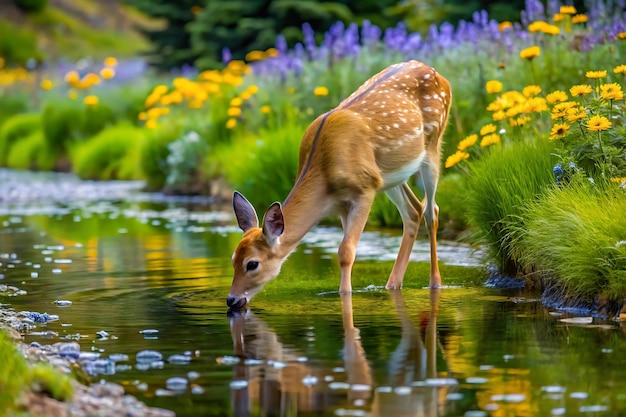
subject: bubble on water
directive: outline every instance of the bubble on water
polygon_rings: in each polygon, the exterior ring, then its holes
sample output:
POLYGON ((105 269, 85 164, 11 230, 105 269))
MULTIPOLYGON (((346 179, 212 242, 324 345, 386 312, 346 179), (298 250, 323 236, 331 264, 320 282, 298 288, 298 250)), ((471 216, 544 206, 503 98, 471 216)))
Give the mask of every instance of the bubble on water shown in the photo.
POLYGON ((397 395, 403 396, 406 395, 410 395, 412 391, 412 390, 410 387, 406 386, 402 386, 394 388, 394 393, 397 395))
POLYGON ((54 251, 49 249, 45 249, 47 250, 43 250, 42 249, 41 254, 45 255, 49 255, 54 253, 54 251))
POLYGON ((509 362, 507 361, 511 360, 515 358, 515 356, 510 354, 507 354, 503 355, 503 358, 505 362, 509 362))
POLYGON ((600 351, 603 353, 612 353, 613 351, 613 349, 608 348, 604 348, 600 351))
POLYGON ((171 377, 166 380, 166 388, 173 391, 183 391, 187 389, 188 382, 186 378, 180 377, 171 377))
POLYGON ((52 260, 52 257, 44 257, 44 261, 48 263, 52 262, 53 258, 52 260))
POLYGON ((488 382, 488 378, 480 377, 470 377, 466 378, 466 383, 473 384, 484 384, 488 382))
POLYGON ((243 389, 248 387, 248 381, 246 380, 234 380, 229 383, 231 389, 243 389))
POLYGON ((490 411, 495 411, 499 409, 499 406, 497 404, 491 403, 489 403, 484 406, 485 410, 490 411))
POLYGON ((332 382, 328 385, 330 390, 346 390, 350 388, 350 384, 343 382, 332 382))
POLYGON ((91 361, 92 361, 99 358, 101 355, 100 353, 96 352, 80 352, 79 357, 80 360, 91 361))
POLYGON ((331 370, 336 373, 340 373, 345 372, 345 368, 341 367, 336 367, 331 370))
POLYGON ((330 375, 326 375, 325 377, 324 375, 324 381, 326 382, 330 382, 334 381, 334 377, 330 375))
POLYGON ((141 391, 147 391, 148 389, 148 384, 146 383, 138 383, 137 385, 136 383, 136 388, 141 391))
POLYGON ((31 266, 35 269, 37 269, 41 268, 41 265, 40 264, 34 264, 31 266))
POLYGON ((570 398, 579 399, 584 399, 588 398, 588 393, 584 392, 574 392, 570 393, 570 398))
POLYGON ((507 402, 513 403, 517 403, 525 401, 526 397, 524 394, 508 394, 504 396, 504 401, 507 402))
POLYGON ((155 391, 155 395, 156 397, 160 397, 175 396, 176 394, 175 392, 165 389, 160 388, 156 390, 155 391))
POLYGON ((119 353, 109 354, 109 358, 115 362, 121 362, 128 361, 129 359, 129 355, 119 353))
POLYGON ((200 377, 200 373, 196 371, 189 371, 187 374, 187 378, 190 380, 194 380, 199 378, 200 377))

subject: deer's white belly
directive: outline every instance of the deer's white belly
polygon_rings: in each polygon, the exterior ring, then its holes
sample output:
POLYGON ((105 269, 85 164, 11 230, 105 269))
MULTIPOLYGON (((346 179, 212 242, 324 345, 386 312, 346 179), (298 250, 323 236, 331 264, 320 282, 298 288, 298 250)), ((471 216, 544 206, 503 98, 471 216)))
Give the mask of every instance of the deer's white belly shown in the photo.
POLYGON ((409 177, 418 171, 423 164, 426 152, 424 151, 414 160, 406 165, 395 171, 385 172, 382 174, 383 182, 382 190, 388 189, 401 184, 407 181, 409 177))

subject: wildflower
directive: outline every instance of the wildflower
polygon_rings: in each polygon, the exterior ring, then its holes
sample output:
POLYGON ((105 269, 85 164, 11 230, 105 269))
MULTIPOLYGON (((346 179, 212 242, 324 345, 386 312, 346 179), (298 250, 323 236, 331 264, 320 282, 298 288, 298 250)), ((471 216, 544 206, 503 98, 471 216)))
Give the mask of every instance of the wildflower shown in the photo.
POLYGON ((238 107, 242 105, 243 101, 241 97, 233 97, 230 101, 230 106, 233 107, 238 107))
POLYGON ((556 22, 560 22, 564 19, 565 15, 560 13, 556 13, 553 17, 553 21, 556 22))
POLYGON ((544 26, 548 24, 544 21, 536 21, 529 24, 528 29, 529 32, 537 32, 541 31, 544 26))
POLYGON ((248 52, 245 57, 245 60, 249 62, 263 60, 265 57, 265 52, 258 50, 255 50, 248 52))
POLYGON ((620 100, 624 98, 624 94, 620 85, 616 83, 607 83, 609 84, 604 84, 600 86, 600 97, 605 100, 620 100))
POLYGON ((229 117, 236 117, 241 115, 241 111, 242 112, 240 107, 230 107, 227 113, 229 117))
POLYGON ((607 71, 605 70, 600 70, 596 71, 587 71, 585 74, 586 77, 591 79, 595 79, 604 78, 607 76, 607 71))
POLYGON ((84 104, 88 106, 96 106, 99 102, 99 100, 97 96, 93 95, 89 95, 84 98, 84 104))
POLYGON ((573 6, 564 5, 560 7, 560 13, 563 14, 574 15, 576 12, 576 8, 573 6))
POLYGON ((462 151, 468 148, 476 143, 478 136, 475 134, 471 134, 459 142, 458 147, 458 151, 462 151))
POLYGON ((77 71, 71 71, 67 73, 64 78, 65 81, 70 84, 74 84, 80 81, 80 77, 77 71))
POLYGON ((579 107, 572 107, 567 110, 566 119, 570 122, 574 122, 581 119, 585 118, 587 116, 585 108, 581 106, 577 106, 579 107))
POLYGON ((557 184, 563 177, 563 176, 565 173, 564 169, 561 163, 557 163, 553 168, 553 173, 557 181, 557 184))
POLYGON ((319 96, 327 96, 329 92, 327 88, 328 87, 321 86, 319 86, 314 89, 314 95, 319 96))
POLYGON ((496 93, 496 94, 502 91, 503 86, 502 82, 501 82, 497 80, 491 80, 486 82, 486 91, 491 94, 492 93, 496 93))
POLYGON ((268 57, 274 57, 278 56, 278 50, 275 48, 268 48, 265 52, 268 57))
POLYGON ((456 153, 449 156, 446 160, 445 164, 445 168, 449 168, 455 165, 461 161, 469 158, 469 153, 461 151, 457 151, 456 153))
POLYGON ((270 112, 271 110, 270 106, 268 105, 264 105, 260 107, 260 111, 261 113, 266 114, 270 112))
POLYGON ((157 123, 155 119, 150 119, 146 121, 145 126, 145 127, 149 129, 153 129, 156 127, 157 123))
POLYGON ((498 26, 499 31, 502 32, 505 30, 513 27, 513 24, 509 21, 502 21, 498 26))
POLYGON ((546 101, 551 104, 553 104, 559 102, 564 102, 568 100, 568 97, 566 92, 559 90, 549 93, 546 97, 546 101))
POLYGON ((538 113, 549 110, 548 109, 545 99, 540 97, 532 97, 524 104, 523 111, 526 113, 538 113))
POLYGON ((539 47, 540 46, 532 46, 522 50, 520 53, 520 57, 524 59, 532 60, 534 58, 540 55, 541 51, 539 47))
POLYGON ((621 32, 616 35, 615 34, 615 39, 618 40, 622 40, 626 39, 626 32, 621 32))
POLYGON ((538 95, 541 91, 541 87, 537 85, 529 85, 525 87, 524 87, 522 91, 523 96, 528 97, 532 97, 538 95))
POLYGON ((250 99, 252 97, 252 93, 251 93, 247 90, 246 90, 241 93, 241 99, 245 101, 246 100, 250 99))
POLYGON ((226 124, 226 128, 229 129, 233 129, 237 124, 237 120, 234 118, 229 118, 226 124))
POLYGON ((259 91, 259 87, 258 86, 253 84, 254 85, 250 85, 247 89, 251 94, 255 94, 259 91))
POLYGON ((74 89, 70 89, 68 92, 68 98, 72 99, 70 100, 75 100, 77 97, 78 96, 76 90, 74 89))
POLYGON ((480 143, 481 148, 482 147, 486 147, 500 142, 500 135, 496 133, 493 133, 483 137, 480 143))
POLYGON ((605 116, 593 115, 589 120, 586 125, 587 129, 593 131, 601 131, 609 129, 611 127, 611 123, 605 116))
POLYGON ((493 124, 489 123, 489 124, 483 126, 480 130, 481 137, 482 136, 484 136, 488 134, 492 133, 496 131, 496 126, 493 124))
POLYGON ((587 15, 583 14, 578 14, 572 17, 572 23, 574 24, 585 23, 589 20, 588 19, 587 15))
POLYGON ((526 115, 515 118, 517 119, 512 119, 510 120, 510 124, 513 126, 523 126, 531 120, 529 116, 524 116, 526 115))
POLYGON ((96 84, 100 83, 100 78, 97 74, 93 73, 88 73, 81 81, 80 86, 78 87, 84 88, 88 88, 96 84))
POLYGON ((100 76, 104 79, 110 79, 114 77, 115 75, 115 71, 113 68, 109 67, 104 67, 100 72, 100 76))
POLYGON ((148 117, 146 112, 140 112, 138 116, 138 120, 143 121, 147 120, 148 118, 148 117))
POLYGON ((557 26, 549 24, 546 24, 541 28, 541 32, 547 34, 552 35, 556 35, 560 33, 560 28, 557 26))
POLYGON ((564 138, 567 133, 570 127, 569 124, 565 123, 556 123, 552 128, 550 132, 549 139, 552 140, 564 138))
POLYGON ((114 67, 118 65, 118 62, 116 58, 114 57, 106 57, 104 61, 104 65, 107 67, 114 67))
POLYGON ((504 111, 500 110, 493 113, 492 118, 495 121, 500 121, 505 119, 506 118, 506 114, 504 111))
POLYGON ((576 104, 575 102, 567 101, 565 102, 558 103, 553 107, 551 117, 552 119, 556 119, 565 118, 567 115, 569 109, 577 105, 576 104))
POLYGON ((615 72, 613 73, 620 74, 618 73, 626 74, 626 65, 622 64, 615 67, 613 71, 615 72))
POLYGON ((580 85, 576 85, 570 88, 570 94, 573 96, 580 96, 591 93, 592 91, 592 87, 586 84, 582 84, 580 85))
POLYGON ((47 91, 52 89, 53 88, 53 84, 51 80, 47 79, 45 79, 41 81, 40 86, 42 89, 47 91))

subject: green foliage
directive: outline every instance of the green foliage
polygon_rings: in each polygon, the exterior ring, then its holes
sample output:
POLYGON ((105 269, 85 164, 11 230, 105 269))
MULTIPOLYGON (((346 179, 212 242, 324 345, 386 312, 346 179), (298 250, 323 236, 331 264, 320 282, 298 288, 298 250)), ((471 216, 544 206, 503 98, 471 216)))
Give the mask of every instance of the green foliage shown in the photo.
POLYGON ((0 329, 0 362, 2 365, 0 368, 0 410, 7 410, 13 409, 21 391, 23 390, 27 377, 28 367, 24 359, 14 346, 5 333, 4 330, 0 329))
POLYGON ((73 388, 71 380, 67 375, 60 374, 54 367, 46 363, 37 363, 31 367, 28 378, 31 389, 35 392, 45 393, 49 395, 50 397, 60 401, 71 399, 73 392, 73 388))
POLYGON ((263 211, 273 202, 284 200, 295 183, 298 165, 298 152, 302 136, 306 127, 296 121, 291 121, 282 126, 272 130, 263 129, 258 136, 248 136, 235 138, 231 145, 222 145, 210 155, 207 163, 215 167, 214 169, 223 173, 233 188, 241 192, 258 210, 263 211))
POLYGON ((12 146, 18 141, 28 136, 35 131, 41 129, 41 117, 39 113, 25 113, 21 114, 18 114, 10 118, 3 123, 0 128, 0 166, 4 166, 7 162, 7 158, 12 146))
POLYGON ((167 158, 169 154, 168 145, 179 137, 181 133, 181 127, 174 124, 168 124, 159 128, 147 131, 145 140, 142 142, 139 153, 140 157, 140 166, 143 173, 145 174, 147 182, 146 187, 149 190, 160 190, 165 186, 168 173, 167 158))
POLYGON ((43 170, 51 170, 54 166, 57 158, 57 153, 49 148, 41 130, 36 130, 27 136, 17 141, 11 148, 6 161, 6 165, 11 168, 20 169, 43 170))
POLYGON ((42 127, 46 141, 51 149, 58 153, 65 152, 71 142, 78 138, 80 129, 84 122, 85 112, 85 108, 84 104, 73 100, 61 100, 47 103, 43 108, 42 117, 42 127))
POLYGON ((10 23, 6 20, 0 18, 0 56, 5 60, 8 65, 15 65, 24 66, 31 57, 41 62, 42 55, 37 46, 37 38, 32 32, 10 23))
POLYGON ((48 0, 16 0, 15 2, 17 6, 21 9, 26 12, 31 13, 39 12, 45 9, 48 3, 48 0))
POLYGON ((623 301, 626 290, 626 203, 626 193, 614 183, 604 182, 593 183, 579 176, 566 187, 549 189, 539 200, 528 201, 523 212, 525 229, 516 232, 519 241, 515 243, 524 249, 519 252, 519 259, 525 267, 547 272, 565 287, 567 294, 588 301, 593 301, 597 296, 619 302, 623 301))
POLYGON ((122 123, 106 129, 87 141, 79 144, 72 150, 71 154, 74 170, 79 177, 86 179, 98 179, 102 180, 113 179, 129 180, 144 178, 136 162, 145 136, 145 129, 122 123))
POLYGON ((193 188, 193 180, 195 179, 198 167, 200 163, 205 157, 208 149, 206 144, 195 131, 190 131, 175 141, 168 143, 168 149, 169 153, 166 159, 167 167, 167 171, 166 184, 168 189, 185 190, 193 188))
MULTIPOLYGON (((4 123, 10 118, 15 115, 29 111, 29 97, 28 92, 21 90, 17 91, 12 91, 9 93, 2 93, 2 98, 0 101, 0 131, 4 123)), ((0 152, 0 159, 2 154, 0 152)))
POLYGON ((466 201, 465 205, 468 221, 478 240, 485 244, 493 261, 501 273, 514 276, 518 271, 517 255, 523 249, 514 245, 517 239, 512 230, 514 224, 517 231, 523 230, 523 221, 522 210, 525 203, 539 197, 546 187, 554 183, 552 168, 554 161, 551 155, 553 144, 540 140, 530 142, 518 142, 506 147, 494 146, 486 156, 470 165, 470 174, 467 180, 465 189, 466 201))

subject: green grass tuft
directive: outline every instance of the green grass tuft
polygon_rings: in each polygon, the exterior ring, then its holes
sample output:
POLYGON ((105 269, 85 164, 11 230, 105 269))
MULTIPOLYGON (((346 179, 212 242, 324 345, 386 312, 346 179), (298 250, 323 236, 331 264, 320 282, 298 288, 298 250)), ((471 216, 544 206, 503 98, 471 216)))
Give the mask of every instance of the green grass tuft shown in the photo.
POLYGON ((7 158, 6 165, 11 168, 18 169, 45 170, 50 170, 54 167, 56 159, 56 152, 50 150, 46 142, 42 130, 36 130, 24 138, 19 140, 12 146, 7 158))
POLYGON ((18 114, 6 120, 0 128, 0 166, 4 166, 7 162, 8 156, 12 146, 18 141, 28 136, 39 129, 41 126, 41 116, 37 113, 25 113, 23 114, 18 114))

